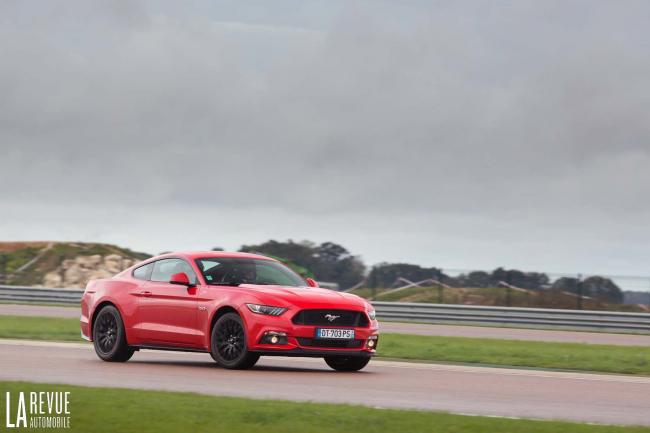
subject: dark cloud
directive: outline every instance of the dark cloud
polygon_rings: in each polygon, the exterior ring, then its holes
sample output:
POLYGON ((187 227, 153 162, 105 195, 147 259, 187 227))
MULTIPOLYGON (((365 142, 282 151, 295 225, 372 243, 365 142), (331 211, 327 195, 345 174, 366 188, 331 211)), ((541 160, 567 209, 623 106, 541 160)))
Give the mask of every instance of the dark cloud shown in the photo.
POLYGON ((5 2, 0 13, 0 198, 12 219, 0 222, 0 237, 9 238, 33 237, 116 240, 145 249, 171 249, 141 233, 144 226, 165 231, 183 226, 170 215, 207 215, 220 221, 224 231, 199 246, 204 234, 194 228, 180 229, 184 236, 172 242, 180 248, 244 243, 278 236, 335 239, 377 262, 383 258, 459 267, 511 265, 564 269, 577 267, 645 272, 646 263, 637 254, 650 239, 645 222, 650 214, 650 144, 650 61, 647 55, 649 4, 631 1, 611 3, 583 1, 441 2, 358 2, 286 3, 284 8, 238 7, 239 3, 198 2, 186 7, 176 3, 112 2, 101 8, 90 4, 5 2), (107 218, 139 221, 137 233, 125 223, 119 232, 93 222, 107 218), (51 230, 33 229, 51 221, 58 214, 51 230), (25 212, 34 212, 39 217, 22 218, 25 212))

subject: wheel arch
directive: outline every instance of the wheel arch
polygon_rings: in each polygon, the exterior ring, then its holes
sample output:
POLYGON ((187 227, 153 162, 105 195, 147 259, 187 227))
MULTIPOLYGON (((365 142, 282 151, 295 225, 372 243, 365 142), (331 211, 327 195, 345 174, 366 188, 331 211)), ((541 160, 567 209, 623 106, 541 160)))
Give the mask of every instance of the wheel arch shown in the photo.
POLYGON ((103 300, 95 307, 92 313, 89 330, 89 334, 90 341, 93 341, 93 334, 96 318, 98 314, 104 307, 108 306, 112 306, 117 309, 121 316, 123 317, 123 314, 120 308, 113 302, 109 300, 103 300))
POLYGON ((210 331, 211 332, 217 320, 224 315, 228 313, 235 313, 241 317, 241 315, 236 308, 233 307, 228 305, 224 305, 224 306, 219 307, 214 313, 210 322, 209 332, 210 331))
POLYGON ((212 341, 211 334, 212 336, 212 331, 218 319, 228 313, 234 313, 238 315, 242 320, 245 324, 244 318, 242 316, 236 308, 230 305, 222 305, 214 312, 210 321, 209 327, 207 335, 208 335, 208 350, 212 350, 212 341))

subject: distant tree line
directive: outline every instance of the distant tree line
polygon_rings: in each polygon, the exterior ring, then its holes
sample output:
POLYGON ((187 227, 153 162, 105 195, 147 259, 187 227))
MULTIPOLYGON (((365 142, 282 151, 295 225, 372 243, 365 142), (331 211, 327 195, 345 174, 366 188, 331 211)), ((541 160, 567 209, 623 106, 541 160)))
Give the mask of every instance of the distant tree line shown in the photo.
POLYGON ((385 288, 394 286, 399 278, 404 278, 415 282, 430 279, 435 279, 442 282, 448 281, 449 277, 443 274, 442 270, 434 267, 427 268, 417 265, 402 263, 381 263, 372 267, 367 279, 366 286, 372 288, 385 288))
POLYGON ((563 291, 604 300, 615 303, 622 303, 624 296, 622 290, 610 279, 598 276, 591 276, 585 279, 565 277, 560 278, 551 284, 551 280, 546 274, 537 272, 525 272, 514 269, 497 268, 491 272, 475 271, 453 277, 445 274, 439 269, 434 267, 428 268, 410 264, 401 264, 381 263, 372 268, 368 277, 367 286, 373 288, 382 288, 395 286, 399 277, 415 282, 427 279, 434 279, 453 287, 466 287, 481 288, 496 287, 503 283, 524 289, 537 290, 547 289, 563 291))
POLYGON ((563 291, 617 303, 623 302, 623 292, 612 280, 598 276, 592 276, 582 280, 567 277, 559 278, 553 284, 547 274, 536 272, 526 272, 514 269, 498 268, 490 272, 475 271, 454 276, 446 275, 441 268, 427 267, 405 263, 381 263, 374 266, 366 274, 366 267, 359 257, 352 254, 344 247, 332 242, 316 243, 308 241, 295 242, 291 240, 284 242, 270 240, 261 244, 253 245, 242 245, 240 252, 254 252, 274 257, 282 261, 302 275, 312 277, 318 280, 337 283, 341 289, 347 289, 361 282, 368 288, 388 288, 403 284, 397 281, 402 278, 415 282, 430 279, 434 279, 452 287, 473 287, 482 288, 495 287, 502 283, 525 289, 536 290, 548 289, 563 291))
POLYGON ((538 289, 549 286, 550 281, 549 277, 544 273, 532 272, 525 272, 514 269, 505 269, 500 267, 491 272, 479 271, 470 272, 466 274, 462 274, 455 278, 450 279, 450 285, 455 285, 465 287, 495 287, 502 282, 518 287, 526 289, 538 289))

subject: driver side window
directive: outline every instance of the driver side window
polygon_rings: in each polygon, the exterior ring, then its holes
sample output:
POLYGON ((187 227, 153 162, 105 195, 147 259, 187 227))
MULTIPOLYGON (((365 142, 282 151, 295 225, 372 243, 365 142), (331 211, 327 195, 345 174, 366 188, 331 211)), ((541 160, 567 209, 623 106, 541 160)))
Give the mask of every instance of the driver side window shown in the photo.
POLYGON ((172 275, 181 272, 186 273, 189 279, 192 284, 197 284, 197 276, 189 264, 181 259, 164 259, 155 262, 150 279, 151 281, 160 282, 169 282, 172 275))

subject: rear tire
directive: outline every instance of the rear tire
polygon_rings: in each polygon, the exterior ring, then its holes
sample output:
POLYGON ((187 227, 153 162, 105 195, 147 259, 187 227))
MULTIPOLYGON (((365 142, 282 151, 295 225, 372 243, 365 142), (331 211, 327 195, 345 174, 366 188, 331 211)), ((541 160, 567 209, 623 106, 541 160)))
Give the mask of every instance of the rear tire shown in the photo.
POLYGON ((226 313, 217 320, 212 330, 211 337, 211 354, 214 360, 221 366, 228 369, 248 369, 254 366, 259 359, 260 355, 249 351, 247 345, 247 337, 245 327, 243 322, 239 315, 235 313, 226 313))
POLYGON ((328 366, 335 370, 340 371, 348 371, 346 372, 357 371, 363 369, 368 363, 370 361, 370 357, 364 356, 326 356, 324 359, 328 366))
POLYGON ((123 323, 119 312, 113 305, 109 305, 102 308, 97 314, 93 327, 93 343, 96 353, 100 359, 109 362, 127 362, 132 356, 135 350, 128 346, 123 323))

